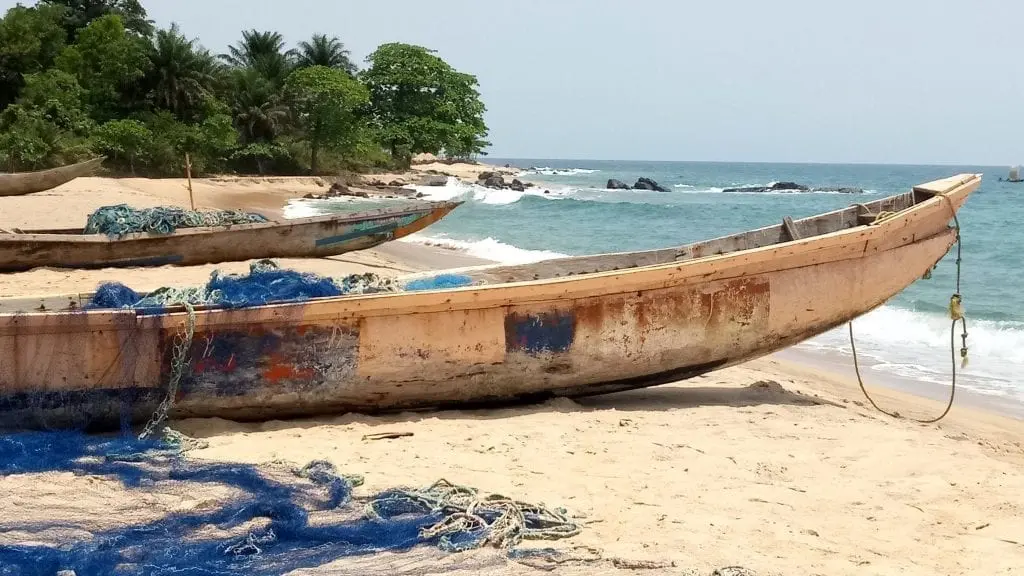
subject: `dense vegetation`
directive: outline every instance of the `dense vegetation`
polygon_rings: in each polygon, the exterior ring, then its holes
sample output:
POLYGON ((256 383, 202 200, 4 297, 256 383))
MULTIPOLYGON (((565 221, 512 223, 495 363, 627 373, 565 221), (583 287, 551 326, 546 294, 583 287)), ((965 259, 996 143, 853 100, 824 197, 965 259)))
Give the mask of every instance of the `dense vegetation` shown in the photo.
POLYGON ((427 48, 399 43, 382 44, 366 60, 367 67, 361 71, 339 39, 319 34, 289 50, 280 33, 250 30, 222 56, 213 54, 175 27, 156 29, 138 0, 41 0, 33 7, 12 7, 0 21, 0 171, 25 171, 57 166, 104 154, 109 168, 121 173, 154 176, 181 176, 187 152, 196 174, 232 171, 267 174, 327 173, 380 166, 407 165, 413 155, 424 152, 462 158, 482 153, 487 133, 476 77, 458 72, 427 48))

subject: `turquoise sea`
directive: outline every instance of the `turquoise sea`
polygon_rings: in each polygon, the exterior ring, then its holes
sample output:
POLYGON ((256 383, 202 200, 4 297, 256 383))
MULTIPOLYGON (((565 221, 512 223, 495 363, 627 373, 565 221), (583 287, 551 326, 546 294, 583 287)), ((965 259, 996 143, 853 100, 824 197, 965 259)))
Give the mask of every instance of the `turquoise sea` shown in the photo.
MULTIPOLYGON (((521 178, 541 185, 525 193, 492 190, 451 181, 445 188, 419 187, 431 199, 463 197, 467 202, 441 222, 414 237, 411 241, 439 243, 502 262, 529 262, 547 257, 667 247, 777 223, 785 216, 803 217, 907 190, 913 185, 965 172, 984 174, 983 184, 960 213, 963 243, 962 291, 969 324, 970 364, 959 380, 965 388, 988 396, 995 402, 1024 403, 1024 282, 1021 254, 1017 251, 1024 238, 1024 184, 1000 182, 1008 167, 601 161, 487 158, 488 163, 522 168, 521 178), (865 189, 864 195, 829 193, 722 193, 725 187, 766 185, 778 181, 790 181, 814 187, 850 186, 865 189), (670 192, 614 191, 604 188, 611 177, 631 184, 644 175, 669 188, 670 192)), ((955 249, 938 266, 931 279, 918 281, 881 308, 855 322, 859 352, 870 366, 867 376, 876 380, 888 377, 927 383, 940 396, 948 390, 950 369, 948 301, 954 290, 955 249)), ((798 346, 799 350, 849 357, 848 337, 845 327, 798 346)))

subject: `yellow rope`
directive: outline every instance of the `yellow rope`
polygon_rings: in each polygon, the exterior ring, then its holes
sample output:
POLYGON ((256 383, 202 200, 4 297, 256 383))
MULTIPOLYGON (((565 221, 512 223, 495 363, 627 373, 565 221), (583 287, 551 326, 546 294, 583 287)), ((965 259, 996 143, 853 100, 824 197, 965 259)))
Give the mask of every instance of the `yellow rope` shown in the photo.
POLYGON ((884 211, 877 214, 871 225, 877 225, 887 220, 892 218, 898 214, 898 212, 890 212, 884 211))
MULTIPOLYGON (((930 424, 942 420, 950 411, 955 398, 957 377, 957 364, 955 340, 956 335, 955 330, 958 321, 962 328, 961 333, 962 345, 960 349, 961 368, 965 369, 968 364, 967 328, 960 290, 962 252, 961 229, 956 212, 951 200, 944 194, 939 194, 949 205, 955 225, 957 250, 956 267, 956 290, 950 299, 948 310, 952 322, 950 336, 950 350, 952 363, 951 390, 947 404, 943 412, 937 417, 930 419, 907 418, 919 423, 930 424)), ((881 408, 868 393, 861 375, 853 330, 852 320, 848 325, 855 372, 860 387, 864 395, 875 409, 891 417, 900 418, 900 414, 894 411, 890 412, 881 408)), ((889 218, 897 213, 883 212, 878 214, 872 225, 889 218)))

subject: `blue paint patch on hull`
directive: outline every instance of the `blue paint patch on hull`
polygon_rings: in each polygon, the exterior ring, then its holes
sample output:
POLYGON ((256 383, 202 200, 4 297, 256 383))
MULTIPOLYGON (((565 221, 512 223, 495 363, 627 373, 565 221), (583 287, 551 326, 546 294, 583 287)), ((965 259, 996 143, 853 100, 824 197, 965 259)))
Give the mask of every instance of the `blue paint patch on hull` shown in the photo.
POLYGON ((316 240, 315 245, 319 247, 331 246, 368 236, 380 234, 391 234, 395 230, 412 223, 427 215, 423 214, 415 214, 383 220, 378 220, 358 223, 351 226, 350 231, 343 234, 327 237, 316 240))
POLYGON ((505 318, 506 352, 522 352, 533 355, 567 352, 574 342, 575 330, 575 314, 571 311, 555 311, 536 314, 510 313, 505 318))

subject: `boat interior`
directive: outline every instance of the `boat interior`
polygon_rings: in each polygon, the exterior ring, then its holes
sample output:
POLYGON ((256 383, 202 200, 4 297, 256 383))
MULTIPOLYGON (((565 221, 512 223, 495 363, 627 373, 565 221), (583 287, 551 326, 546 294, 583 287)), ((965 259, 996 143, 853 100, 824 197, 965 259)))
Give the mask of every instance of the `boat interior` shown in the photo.
POLYGON ((934 192, 921 188, 916 188, 909 192, 797 220, 787 217, 778 224, 748 231, 692 243, 675 248, 552 259, 525 265, 486 266, 459 271, 471 278, 474 284, 493 284, 537 280, 596 273, 673 263, 763 247, 823 235, 872 223, 880 214, 898 212, 909 208, 934 196, 934 192))
MULTIPOLYGON (((797 220, 787 217, 779 224, 684 245, 679 247, 641 251, 558 258, 525 265, 489 265, 466 268, 450 271, 470 278, 472 285, 486 285, 572 276, 658 265, 730 253, 819 236, 872 223, 880 214, 903 211, 934 196, 936 191, 923 187, 915 187, 912 191, 797 220)), ((35 297, 0 298, 0 313, 17 313, 80 309, 92 296, 91 292, 82 294, 35 297)), ((412 275, 408 278, 438 275, 439 271, 412 275)))

